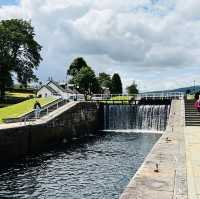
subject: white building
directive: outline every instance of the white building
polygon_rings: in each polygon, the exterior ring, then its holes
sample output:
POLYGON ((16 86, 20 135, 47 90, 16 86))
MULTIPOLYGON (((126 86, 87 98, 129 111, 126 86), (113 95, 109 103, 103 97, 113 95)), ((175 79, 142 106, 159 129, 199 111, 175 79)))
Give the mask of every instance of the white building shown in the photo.
POLYGON ((41 87, 37 92, 37 96, 40 97, 45 97, 56 96, 60 96, 56 91, 47 85, 45 85, 41 87))
POLYGON ((37 92, 37 96, 43 97, 47 97, 54 96, 59 97, 59 96, 64 99, 73 100, 77 99, 81 100, 85 97, 76 90, 73 90, 69 88, 65 88, 65 89, 61 87, 58 83, 52 80, 51 80, 47 82, 47 84, 42 86, 37 92))

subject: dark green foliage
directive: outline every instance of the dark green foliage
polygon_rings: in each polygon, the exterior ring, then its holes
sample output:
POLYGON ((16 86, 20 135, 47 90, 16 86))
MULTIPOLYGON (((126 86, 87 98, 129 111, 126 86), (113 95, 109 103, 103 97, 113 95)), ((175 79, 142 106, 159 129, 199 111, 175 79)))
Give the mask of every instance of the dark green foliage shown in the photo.
POLYGON ((68 75, 74 76, 82 69, 80 68, 86 67, 88 66, 86 62, 82 57, 79 57, 75 59, 74 60, 69 67, 68 71, 67 72, 68 75))
POLYGON ((36 80, 36 76, 34 75, 34 71, 38 66, 42 59, 40 55, 41 47, 34 39, 35 35, 34 30, 30 23, 24 20, 14 19, 10 20, 4 20, 0 21, 0 93, 1 99, 4 95, 6 87, 11 85, 12 79, 11 73, 15 73, 17 76, 17 80, 26 87, 29 82, 36 80))
POLYGON ((133 82, 131 85, 126 88, 129 95, 131 95, 138 94, 139 90, 138 92, 137 85, 133 82))
POLYGON ((195 95, 195 99, 198 100, 199 98, 200 92, 196 92, 195 95))
POLYGON ((112 83, 110 75, 103 72, 104 73, 99 73, 99 75, 98 80, 101 87, 101 88, 105 87, 110 89, 111 90, 112 83))
POLYGON ((99 84, 94 72, 89 66, 81 68, 81 69, 74 78, 74 82, 78 87, 80 92, 85 95, 85 99, 87 100, 87 96, 90 95, 94 94, 92 93, 97 93, 99 90, 99 84))
POLYGON ((111 91, 112 94, 122 94, 122 84, 121 79, 119 75, 120 74, 115 73, 112 78, 112 82, 111 91))
POLYGON ((188 88, 186 91, 186 94, 190 94, 191 92, 190 88, 189 90, 188 88))

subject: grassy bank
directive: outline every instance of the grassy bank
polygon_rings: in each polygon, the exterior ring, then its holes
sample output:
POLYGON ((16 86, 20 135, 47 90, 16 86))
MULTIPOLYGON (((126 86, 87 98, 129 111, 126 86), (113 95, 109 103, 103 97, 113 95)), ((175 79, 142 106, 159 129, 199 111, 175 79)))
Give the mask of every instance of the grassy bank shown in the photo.
MULTIPOLYGON (((3 123, 3 119, 8 118, 14 118, 22 116, 25 114, 30 112, 33 111, 33 107, 35 102, 35 99, 31 99, 20 103, 3 108, 0 108, 0 123, 3 123)), ((40 103, 43 106, 48 104, 54 101, 56 99, 52 97, 48 98, 39 98, 37 99, 40 103)))
POLYGON ((3 100, 0 100, 0 108, 5 107, 19 103, 32 98, 36 96, 35 95, 34 93, 26 92, 16 92, 6 91, 5 96, 3 100))
POLYGON ((121 100, 126 101, 127 99, 127 101, 133 98, 131 97, 133 96, 115 96, 110 99, 112 100, 121 100))
POLYGON ((26 98, 31 97, 29 96, 35 97, 35 94, 33 93, 28 93, 16 92, 12 92, 8 91, 5 93, 6 97, 11 97, 22 98, 26 98))

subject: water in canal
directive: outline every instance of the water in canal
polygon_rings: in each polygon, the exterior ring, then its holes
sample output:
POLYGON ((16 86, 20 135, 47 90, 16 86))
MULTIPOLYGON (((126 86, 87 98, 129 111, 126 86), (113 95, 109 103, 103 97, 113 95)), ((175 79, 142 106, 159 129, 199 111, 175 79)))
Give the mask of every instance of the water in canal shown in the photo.
POLYGON ((41 154, 33 157, 27 157, 26 160, 20 161, 16 164, 0 170, 0 198, 54 198, 77 199, 117 199, 142 163, 144 159, 160 136, 157 134, 142 134, 111 132, 104 133, 100 132, 102 134, 98 136, 93 136, 81 141, 79 140, 70 145, 66 145, 41 154))

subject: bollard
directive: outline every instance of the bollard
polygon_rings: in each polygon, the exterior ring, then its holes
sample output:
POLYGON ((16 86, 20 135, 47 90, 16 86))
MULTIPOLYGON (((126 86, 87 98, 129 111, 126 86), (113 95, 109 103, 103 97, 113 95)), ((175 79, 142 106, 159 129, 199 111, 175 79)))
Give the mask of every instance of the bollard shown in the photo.
POLYGON ((158 163, 156 163, 155 167, 154 172, 158 173, 159 171, 158 163))

